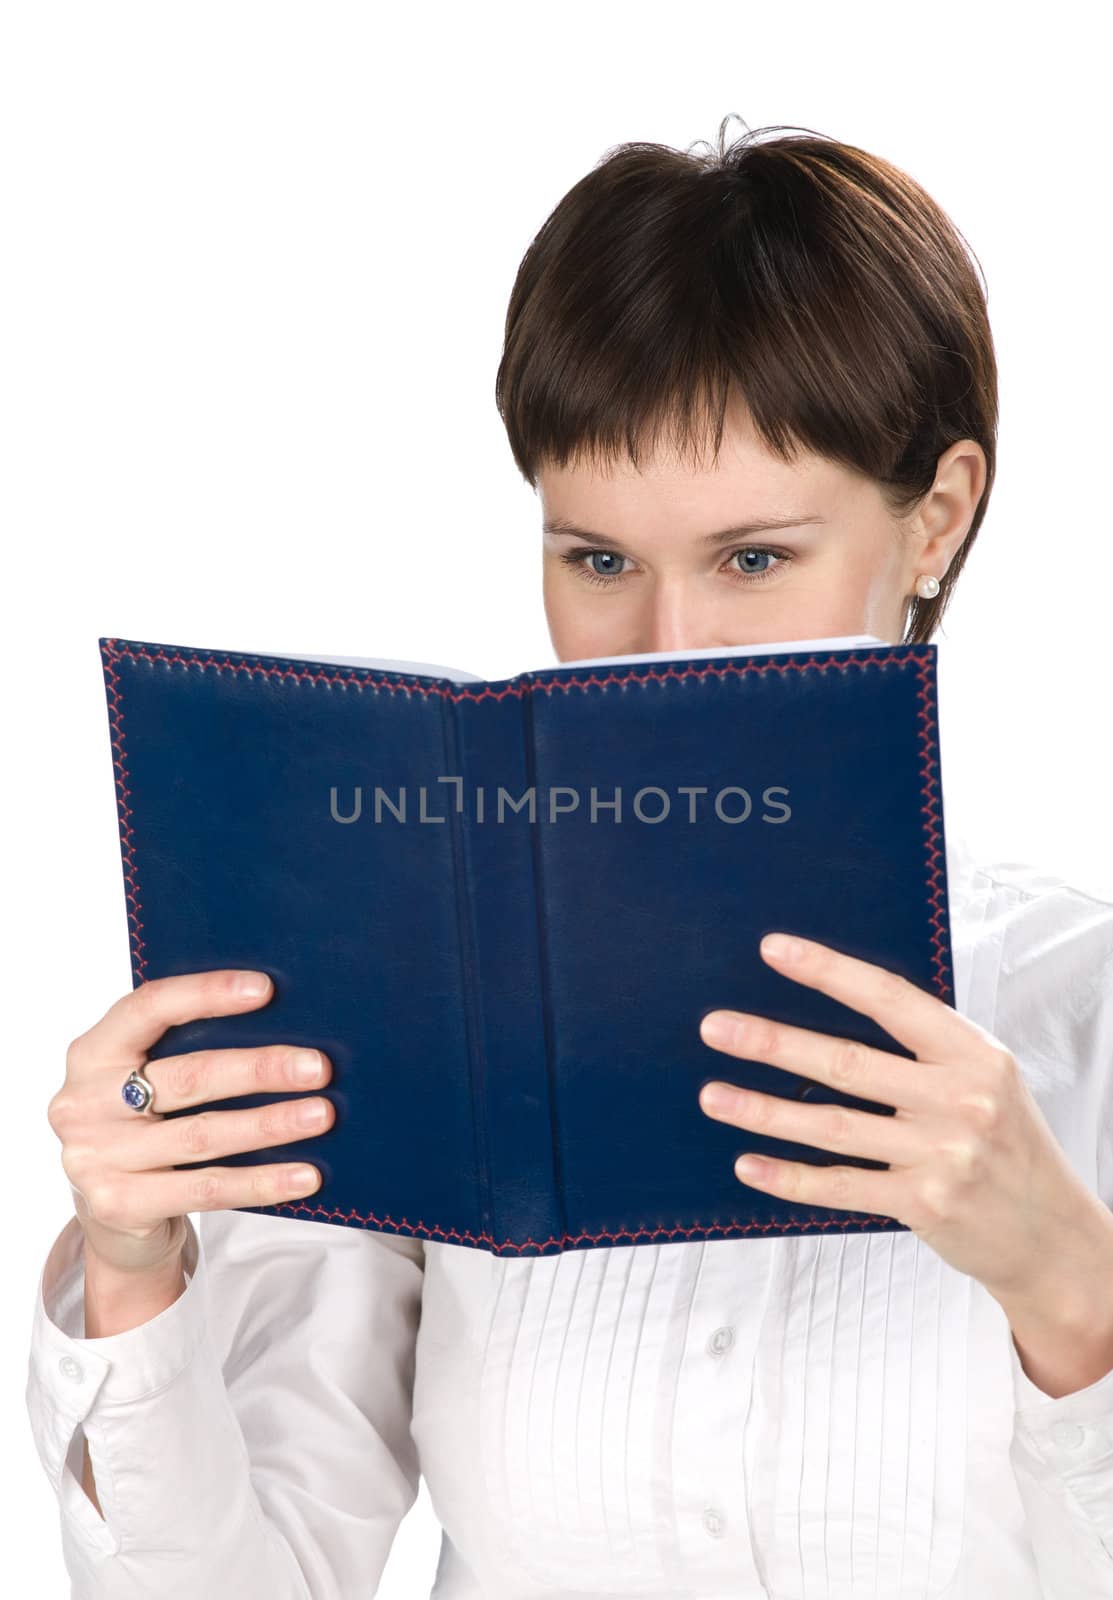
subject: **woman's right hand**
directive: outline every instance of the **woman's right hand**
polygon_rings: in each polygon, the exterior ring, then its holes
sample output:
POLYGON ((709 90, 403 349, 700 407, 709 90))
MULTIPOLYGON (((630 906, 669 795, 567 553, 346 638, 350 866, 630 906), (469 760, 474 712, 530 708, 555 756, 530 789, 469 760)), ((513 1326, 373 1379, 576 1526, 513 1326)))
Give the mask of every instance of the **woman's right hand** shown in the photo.
POLYGON ((267 974, 223 970, 150 979, 116 1001, 95 1025, 72 1041, 67 1051, 64 1083, 48 1104, 48 1119, 62 1146, 61 1160, 72 1190, 87 1249, 116 1269, 139 1272, 163 1267, 185 1244, 187 1212, 275 1204, 311 1194, 322 1182, 318 1168, 280 1163, 237 1166, 208 1165, 190 1171, 174 1171, 174 1165, 292 1142, 328 1130, 336 1116, 330 1100, 322 1096, 167 1119, 160 1113, 241 1095, 309 1089, 329 1082, 332 1065, 322 1053, 283 1045, 199 1051, 148 1061, 147 1052, 170 1025, 257 1008, 272 996, 272 982, 267 974), (120 1091, 129 1072, 142 1065, 153 1088, 156 1111, 138 1113, 124 1103, 120 1091), (237 986, 243 978, 263 980, 255 993, 237 986), (314 1068, 307 1077, 298 1071, 305 1060, 314 1068))

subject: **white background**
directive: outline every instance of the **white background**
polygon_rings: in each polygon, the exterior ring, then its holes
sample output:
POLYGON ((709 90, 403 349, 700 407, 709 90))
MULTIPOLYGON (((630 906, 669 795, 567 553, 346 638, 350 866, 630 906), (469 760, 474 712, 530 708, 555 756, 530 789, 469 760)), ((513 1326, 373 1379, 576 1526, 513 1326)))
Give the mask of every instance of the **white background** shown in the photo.
MULTIPOLYGON (((4 719, 8 955, 4 1366, 5 1513, 35 1574, 19 1591, 47 1600, 68 1595, 51 1495, 31 1444, 22 1399, 31 1311, 41 1262, 72 1207, 45 1105, 61 1081, 66 1044, 131 986, 108 732, 98 635, 250 650, 376 655, 446 662, 492 677, 553 661, 539 598, 539 505, 515 469, 492 397, 507 297, 523 250, 557 200, 617 142, 714 143, 722 116, 807 127, 883 154, 924 184, 967 236, 986 276, 1002 384, 998 483, 939 644, 947 799, 980 854, 1035 863, 1113 894, 1109 826, 1111 520, 1107 506, 1109 319, 1107 57, 1081 4, 1058 4, 1029 36, 1016 9, 986 6, 589 4, 384 7, 337 3, 7 4, 0 23, 0 497, 5 544, 4 719)), ((425 1487, 398 1535, 380 1594, 402 1600, 429 1592, 439 1536, 425 1487)))

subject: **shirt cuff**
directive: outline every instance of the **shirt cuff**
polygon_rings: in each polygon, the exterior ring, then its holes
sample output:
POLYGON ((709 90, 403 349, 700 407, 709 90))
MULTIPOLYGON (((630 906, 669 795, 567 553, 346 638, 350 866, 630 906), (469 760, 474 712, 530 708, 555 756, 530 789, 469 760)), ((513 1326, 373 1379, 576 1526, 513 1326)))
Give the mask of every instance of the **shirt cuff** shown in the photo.
POLYGON ((56 1489, 75 1427, 89 1414, 95 1403, 126 1405, 169 1385, 189 1364, 204 1333, 204 1263, 199 1238, 188 1215, 182 1261, 187 1284, 177 1299, 157 1315, 133 1329, 95 1338, 84 1338, 84 1232, 76 1215, 68 1221, 52 1245, 40 1278, 35 1303, 26 1397, 44 1465, 56 1489))
POLYGON ((1053 1477, 1069 1488, 1072 1499, 1085 1513, 1107 1542, 1108 1554, 1113 1554, 1113 1512, 1113 1370, 1082 1389, 1056 1398, 1046 1395, 1025 1373, 1011 1335, 1008 1341, 1013 1370, 1015 1407, 1014 1449, 1019 1448, 1041 1478, 1053 1477))

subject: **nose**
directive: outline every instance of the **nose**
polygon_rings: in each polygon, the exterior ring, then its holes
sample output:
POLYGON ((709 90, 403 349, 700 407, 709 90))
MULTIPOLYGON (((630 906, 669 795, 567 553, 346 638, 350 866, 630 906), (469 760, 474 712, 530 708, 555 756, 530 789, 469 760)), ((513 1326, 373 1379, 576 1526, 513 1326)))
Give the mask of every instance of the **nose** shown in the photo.
POLYGON ((687 652, 734 648, 743 642, 733 634, 729 609, 724 609, 722 601, 707 593, 706 586, 686 581, 684 576, 662 578, 651 587, 643 588, 636 632, 640 641, 635 648, 638 653, 656 653, 683 654, 687 652))
POLYGON ((649 625, 644 634, 644 641, 638 647, 639 653, 660 653, 681 654, 697 651, 736 648, 742 641, 723 637, 721 631, 701 627, 695 623, 685 623, 681 620, 669 621, 663 620, 649 625))

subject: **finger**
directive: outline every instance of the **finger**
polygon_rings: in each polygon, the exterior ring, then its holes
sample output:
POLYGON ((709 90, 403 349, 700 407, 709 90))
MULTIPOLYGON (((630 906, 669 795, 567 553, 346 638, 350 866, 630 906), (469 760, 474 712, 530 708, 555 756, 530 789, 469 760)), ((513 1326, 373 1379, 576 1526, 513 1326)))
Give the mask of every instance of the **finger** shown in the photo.
POLYGON ((67 1071, 74 1075, 103 1070, 107 1064, 128 1068, 141 1063, 150 1048, 170 1026, 205 1017, 225 1015, 257 1008, 273 995, 273 984, 268 974, 222 969, 146 980, 113 1003, 98 1022, 72 1042, 67 1057, 67 1071), (262 980, 262 991, 247 987, 262 980))
POLYGON ((750 1014, 730 1011, 707 1013, 700 1025, 701 1038, 711 1047, 741 1059, 769 1064, 808 1077, 842 1092, 912 1111, 938 1110, 940 1084, 939 1075, 922 1071, 922 1064, 872 1048, 858 1041, 830 1036, 750 1014))
MULTIPOLYGON (((282 1043, 257 1047, 206 1049, 145 1062, 144 1073, 154 1090, 153 1115, 253 1093, 302 1092, 330 1081, 332 1073, 331 1062, 321 1051, 282 1043)), ((122 1118, 135 1120, 136 1113, 116 1096, 122 1118)))
POLYGON ((930 1140, 923 1122, 914 1122, 903 1115, 890 1116, 835 1106, 812 1105, 722 1084, 707 1085, 700 1095, 701 1107, 709 1117, 767 1138, 796 1143, 833 1154, 858 1156, 905 1168, 922 1162, 930 1148, 930 1140))
POLYGON ((196 1212, 278 1204, 310 1194, 321 1186, 321 1171, 308 1163, 276 1163, 239 1167, 212 1166, 183 1172, 163 1171, 140 1175, 121 1173, 100 1180, 82 1192, 99 1222, 116 1229, 141 1229, 151 1221, 196 1212))
POLYGON ((228 1111, 211 1110, 183 1117, 136 1120, 135 1128, 123 1127, 101 1145, 101 1159, 110 1170, 141 1172, 205 1160, 219 1160, 228 1155, 306 1139, 327 1130, 335 1123, 335 1109, 327 1097, 317 1096, 228 1111))
POLYGON ((984 1032, 940 999, 915 985, 899 974, 810 940, 795 937, 789 944, 797 948, 797 955, 772 955, 764 939, 760 947, 762 958, 783 975, 820 991, 877 1021, 891 1036, 918 1056, 940 1060, 969 1058, 971 1051, 985 1049, 984 1032))
POLYGON ((735 1174, 745 1186, 778 1196, 800 1207, 824 1207, 835 1210, 861 1213, 871 1220, 903 1220, 899 1214, 902 1192, 895 1174, 841 1166, 816 1166, 765 1157, 747 1156, 736 1162, 735 1174))

